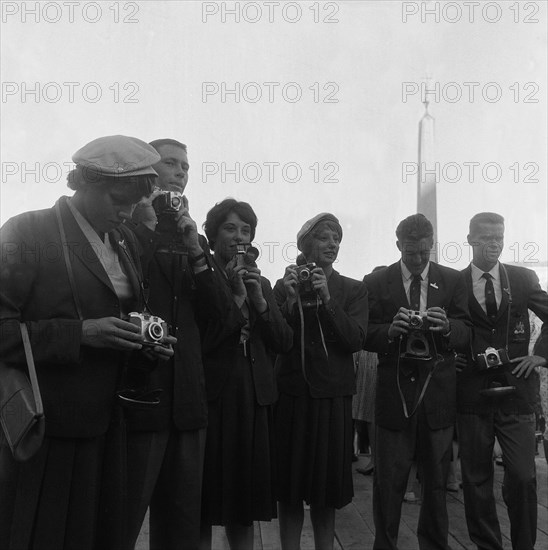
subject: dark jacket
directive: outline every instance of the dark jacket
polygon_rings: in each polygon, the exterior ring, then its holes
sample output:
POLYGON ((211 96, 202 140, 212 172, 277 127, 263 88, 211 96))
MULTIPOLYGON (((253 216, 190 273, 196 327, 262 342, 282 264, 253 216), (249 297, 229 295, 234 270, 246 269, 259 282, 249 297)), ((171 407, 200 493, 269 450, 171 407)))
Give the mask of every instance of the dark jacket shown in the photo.
POLYGON ((305 395, 308 391, 313 398, 328 398, 355 394, 355 379, 353 357, 353 352, 360 350, 364 345, 367 328, 368 308, 366 287, 360 282, 343 276, 334 270, 328 280, 328 287, 331 298, 328 307, 322 304, 319 308, 317 318, 315 309, 304 308, 304 330, 305 354, 304 377, 301 356, 301 336, 300 316, 296 304, 291 311, 287 311, 285 287, 282 280, 278 280, 274 289, 276 299, 294 331, 293 347, 289 353, 278 357, 278 383, 279 391, 293 396, 305 395), (328 353, 327 357, 323 348, 319 322, 328 353))
MULTIPOLYGON (((19 323, 24 320, 28 327, 45 411, 47 435, 57 437, 95 437, 106 432, 112 413, 123 356, 121 352, 110 349, 81 346, 81 334, 82 322, 78 317, 65 264, 56 215, 53 209, 29 212, 10 218, 0 231, 2 251, 0 274, 0 359, 12 363, 26 365, 20 333, 19 323)), ((109 316, 120 317, 120 305, 114 289, 93 248, 84 236, 66 203, 66 196, 59 200, 77 290, 84 319, 96 319, 109 316)), ((139 260, 134 235, 122 225, 114 240, 120 251, 119 257, 133 287, 135 299, 134 308, 139 309, 139 260)))
POLYGON ((541 289, 537 275, 534 271, 521 267, 505 264, 500 269, 502 296, 496 319, 492 321, 486 315, 473 294, 471 270, 470 265, 463 271, 469 291, 469 307, 474 327, 472 345, 468 355, 468 366, 458 377, 458 407, 461 412, 481 412, 490 408, 492 404, 490 398, 482 397, 479 392, 484 389, 491 376, 498 376, 497 372, 503 371, 502 377, 503 385, 514 385, 517 391, 511 395, 496 398, 498 404, 505 413, 526 414, 534 412, 538 383, 538 373, 534 372, 526 379, 522 376, 518 378, 511 374, 516 365, 512 364, 508 366, 480 371, 476 362, 477 355, 485 352, 486 348, 504 349, 508 341, 508 354, 510 359, 528 355, 530 336, 529 310, 533 311, 545 325, 548 320, 548 294, 541 289))
MULTIPOLYGON (((274 298, 270 283, 266 278, 261 277, 262 293, 268 304, 268 311, 260 315, 250 304, 250 333, 248 341, 250 360, 253 366, 252 372, 257 403, 261 405, 273 404, 277 397, 274 376, 274 363, 277 354, 286 352, 290 348, 292 340, 292 331, 282 316, 274 298)), ((214 272, 230 300, 230 307, 215 321, 209 321, 203 331, 203 357, 208 400, 212 401, 218 399, 230 375, 230 371, 238 350, 241 329, 245 322, 243 315, 233 300, 231 290, 221 269, 217 268, 214 272)))
MULTIPOLYGON (((389 342, 388 329, 400 307, 410 308, 402 281, 400 261, 364 277, 369 293, 370 316, 365 349, 378 353, 379 361, 377 372, 376 421, 381 427, 397 430, 403 430, 409 421, 405 417, 401 398, 398 389, 398 370, 401 389, 410 413, 436 359, 421 361, 399 358, 404 349, 403 341, 389 342)), ((434 336, 435 348, 443 360, 436 366, 425 394, 423 402, 428 424, 432 430, 451 426, 456 420, 456 374, 453 350, 466 350, 470 340, 470 322, 467 293, 463 276, 458 271, 430 262, 427 307, 439 306, 445 309, 451 325, 450 337, 434 336)))
MULTIPOLYGON (((174 357, 168 361, 159 361, 156 368, 151 372, 149 387, 162 389, 159 406, 146 410, 126 410, 126 419, 130 429, 141 431, 166 429, 172 423, 178 430, 193 430, 207 427, 207 402, 199 326, 207 324, 208 320, 224 316, 232 301, 219 286, 219 280, 210 268, 195 275, 185 255, 157 253, 159 235, 139 224, 134 230, 141 246, 141 258, 148 297, 147 301, 151 312, 167 322, 173 335, 177 337, 177 343, 174 348, 174 357)), ((212 263, 204 237, 200 237, 200 243, 206 252, 207 261, 212 263)))

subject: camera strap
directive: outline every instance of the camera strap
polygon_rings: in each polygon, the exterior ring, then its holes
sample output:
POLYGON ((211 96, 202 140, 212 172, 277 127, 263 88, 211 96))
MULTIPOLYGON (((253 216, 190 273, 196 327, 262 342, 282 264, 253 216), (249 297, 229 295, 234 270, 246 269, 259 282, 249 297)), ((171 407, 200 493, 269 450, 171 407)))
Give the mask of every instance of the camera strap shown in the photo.
MULTIPOLYGON (((306 375, 305 362, 305 341, 304 328, 305 330, 304 313, 301 298, 299 293, 297 293, 297 303, 300 321, 300 337, 301 359, 301 367, 303 376, 308 385, 311 386, 311 385, 306 375)), ((319 329, 323 347, 327 358, 329 357, 321 324, 318 313, 320 302, 318 297, 316 297, 316 303, 315 314, 319 329)))
POLYGON ((61 240, 61 245, 69 280, 74 301, 79 320, 83 320, 82 310, 80 300, 77 292, 72 266, 68 252, 68 243, 66 239, 66 235, 60 209, 59 202, 56 201, 55 208, 61 240))
POLYGON ((510 322, 512 302, 512 296, 509 276, 505 267, 504 264, 500 263, 500 267, 504 273, 505 277, 506 277, 507 287, 506 289, 503 288, 501 283, 501 288, 502 292, 507 292, 509 301, 508 304, 507 322, 505 344, 505 349, 508 354, 509 340, 510 322))
POLYGON ((439 364, 444 361, 443 357, 437 353, 437 351, 434 338, 432 338, 434 350, 436 356, 436 360, 433 366, 430 370, 421 390, 419 397, 410 414, 408 411, 406 401, 401 388, 400 379, 400 361, 402 336, 400 336, 398 343, 397 366, 397 385, 400 398, 402 405, 405 418, 408 419, 414 415, 424 398, 426 392, 434 372, 439 364))

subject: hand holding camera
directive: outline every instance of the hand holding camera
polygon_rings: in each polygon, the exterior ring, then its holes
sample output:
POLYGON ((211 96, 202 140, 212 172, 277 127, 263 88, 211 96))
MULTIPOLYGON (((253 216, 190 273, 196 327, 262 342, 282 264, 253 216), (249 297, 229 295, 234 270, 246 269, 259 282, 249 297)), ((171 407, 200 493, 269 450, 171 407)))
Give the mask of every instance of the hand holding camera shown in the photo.
POLYGON ((443 308, 435 306, 427 309, 425 313, 429 325, 428 329, 433 332, 439 332, 442 334, 447 334, 450 330, 450 323, 443 308))
POLYGON ((138 328, 134 324, 116 317, 107 317, 96 319, 87 319, 83 321, 82 326, 81 344, 97 348, 109 348, 124 351, 140 350, 142 347, 142 338, 138 328))
POLYGON ((411 311, 404 307, 400 307, 388 329, 388 337, 393 340, 400 336, 406 335, 408 333, 409 321, 409 312, 411 311))
POLYGON ((169 335, 167 324, 159 317, 146 313, 130 312, 128 321, 138 329, 141 340, 143 351, 147 354, 163 360, 169 359, 174 353, 172 347, 178 340, 174 337, 169 335))

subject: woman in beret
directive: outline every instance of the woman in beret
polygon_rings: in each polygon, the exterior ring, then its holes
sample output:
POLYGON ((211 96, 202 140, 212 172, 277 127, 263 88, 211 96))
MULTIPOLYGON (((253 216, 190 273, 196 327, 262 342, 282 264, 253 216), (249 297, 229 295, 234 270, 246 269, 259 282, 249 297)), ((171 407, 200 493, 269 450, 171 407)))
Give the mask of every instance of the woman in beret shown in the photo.
POLYGON ((274 491, 274 452, 272 444, 272 405, 275 399, 274 368, 275 354, 287 351, 291 347, 292 333, 277 307, 269 281, 262 276, 255 262, 249 257, 244 263, 237 260, 238 245, 247 245, 253 240, 258 219, 249 204, 226 198, 208 212, 204 228, 214 255, 220 287, 231 296, 231 305, 224 318, 210 324, 204 334, 203 360, 208 400, 208 425, 204 467, 202 501, 202 550, 211 549, 211 525, 224 525, 231 550, 253 550, 253 521, 270 521, 276 515, 276 503, 274 491))
POLYGON ((351 465, 353 440, 352 395, 355 391, 353 353, 361 349, 365 341, 368 314, 367 291, 363 283, 343 276, 333 269, 342 237, 342 229, 337 218, 330 213, 321 213, 305 223, 297 236, 297 246, 301 253, 296 265, 287 266, 284 278, 276 283, 274 290, 277 301, 294 332, 294 342, 290 352, 278 357, 278 389, 280 394, 275 410, 275 437, 277 452, 280 538, 283 550, 298 550, 304 517, 303 501, 309 504, 316 550, 333 549, 335 510, 348 504, 353 496, 351 465))
MULTIPOLYGON (((106 434, 115 409, 117 387, 127 354, 143 348, 140 328, 123 318, 131 311, 142 311, 139 262, 133 234, 123 226, 136 203, 151 192, 156 174, 150 166, 161 159, 153 148, 138 139, 124 136, 110 136, 93 140, 74 154, 75 169, 69 173, 68 186, 76 191, 72 197, 61 197, 52 208, 20 214, 8 220, 0 230, 3 255, 0 276, 0 355, 2 360, 25 369, 26 364, 19 323, 25 323, 29 333, 46 419, 45 438, 39 451, 25 463, 16 462, 0 432, 0 545, 1 550, 52 549, 93 550, 96 541, 101 485, 110 465, 104 461, 106 434)), ((170 355, 171 350, 155 347, 155 354, 170 355)))

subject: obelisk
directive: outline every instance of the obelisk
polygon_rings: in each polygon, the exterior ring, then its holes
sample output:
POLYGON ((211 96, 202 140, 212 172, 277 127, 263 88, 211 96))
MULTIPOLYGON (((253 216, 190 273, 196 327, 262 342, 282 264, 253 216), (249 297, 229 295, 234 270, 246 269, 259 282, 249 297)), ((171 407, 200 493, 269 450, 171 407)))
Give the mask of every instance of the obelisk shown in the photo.
POLYGON ((424 88, 423 103, 425 108, 425 112, 419 123, 418 171, 417 198, 417 212, 425 215, 432 223, 434 230, 434 246, 431 256, 431 260, 437 261, 439 246, 437 235, 436 173, 440 173, 435 168, 435 161, 434 119, 430 114, 428 109, 429 103, 429 80, 428 78, 424 88))

